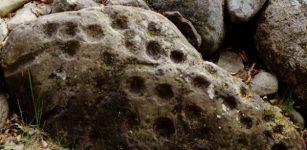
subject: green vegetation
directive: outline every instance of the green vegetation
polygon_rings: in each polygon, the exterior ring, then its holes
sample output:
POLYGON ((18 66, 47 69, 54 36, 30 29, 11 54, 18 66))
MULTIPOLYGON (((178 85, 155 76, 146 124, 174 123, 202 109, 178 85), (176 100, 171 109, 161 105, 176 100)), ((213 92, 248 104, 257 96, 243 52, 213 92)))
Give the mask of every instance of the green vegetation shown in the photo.
MULTIPOLYGON (((42 125, 42 121, 43 107, 43 100, 40 100, 40 94, 36 97, 35 98, 32 84, 32 79, 30 71, 28 69, 28 74, 29 86, 32 99, 34 110, 34 116, 33 120, 35 120, 35 124, 38 128, 39 127, 42 125)), ((22 112, 22 110, 19 111, 22 112)))
POLYGON ((293 104, 294 106, 293 93, 291 89, 288 85, 284 84, 281 84, 280 89, 277 96, 280 98, 282 103, 281 102, 281 107, 283 110, 288 112, 294 109, 293 104))

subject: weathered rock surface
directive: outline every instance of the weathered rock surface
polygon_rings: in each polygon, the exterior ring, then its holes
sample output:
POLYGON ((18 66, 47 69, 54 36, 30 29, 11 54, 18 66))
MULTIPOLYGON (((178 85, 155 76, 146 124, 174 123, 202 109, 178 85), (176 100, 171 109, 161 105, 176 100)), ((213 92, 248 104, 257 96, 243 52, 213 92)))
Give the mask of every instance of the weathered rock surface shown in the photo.
POLYGON ((8 106, 7 99, 3 94, 0 94, 0 129, 1 129, 6 121, 8 114, 9 110, 8 106))
POLYGON ((8 33, 8 29, 6 24, 4 20, 0 18, 0 44, 2 44, 2 43, 6 37, 8 33))
POLYGON ((261 9, 267 0, 226 0, 227 4, 227 8, 229 16, 232 22, 236 23, 245 22, 246 22, 253 18, 261 9))
POLYGON ((263 71, 260 72, 254 76, 251 82, 251 90, 257 94, 261 96, 264 96, 276 93, 278 90, 278 82, 277 78, 273 75, 267 72, 263 71))
POLYGON ((43 3, 34 1, 35 2, 31 2, 35 4, 35 7, 32 8, 32 12, 33 12, 40 16, 43 15, 47 15, 51 13, 52 12, 52 8, 50 4, 43 3))
POLYGON ((202 45, 201 49, 199 49, 201 53, 205 55, 213 52, 219 48, 223 41, 225 35, 225 31, 223 15, 223 0, 166 0, 147 0, 149 6, 159 11, 178 11, 187 19, 191 21, 201 36, 202 38, 202 45))
POLYGON ((94 1, 92 0, 54 0, 52 4, 52 12, 54 13, 68 11, 74 11, 79 10, 84 8, 100 6, 94 1))
POLYGON ((34 3, 28 3, 23 6, 23 7, 16 11, 16 15, 13 18, 9 19, 8 23, 7 23, 9 31, 10 30, 11 30, 17 26, 21 24, 23 24, 34 20, 38 18, 37 17, 33 11, 32 9, 36 6, 35 5, 34 3))
POLYGON ((118 5, 129 6, 138 7, 146 9, 150 9, 146 3, 142 0, 109 0, 105 2, 105 5, 118 5))
POLYGON ((219 59, 217 63, 218 66, 231 73, 237 73, 245 68, 244 67, 243 61, 240 55, 236 53, 229 51, 225 51, 220 54, 219 59))
POLYGON ((280 113, 280 109, 262 101, 257 95, 253 95, 243 83, 212 63, 202 61, 200 54, 192 47, 176 27, 162 15, 144 9, 121 6, 107 6, 100 8, 89 8, 74 12, 58 13, 41 17, 34 22, 19 26, 12 31, 3 52, 5 76, 8 90, 13 100, 19 99, 25 112, 29 115, 33 113, 28 74, 31 78, 35 97, 39 95, 44 105, 44 116, 46 128, 51 134, 63 137, 64 141, 76 144, 78 149, 231 149, 266 149, 287 148, 300 150, 305 148, 304 142, 289 120, 280 113))
POLYGON ((307 98, 307 89, 306 91, 307 83, 307 31, 306 33, 307 25, 307 5, 304 1, 288 0, 272 0, 263 14, 259 22, 255 37, 255 40, 259 54, 270 71, 274 72, 279 78, 288 82, 294 88, 292 88, 296 94, 298 96, 306 100, 307 98))

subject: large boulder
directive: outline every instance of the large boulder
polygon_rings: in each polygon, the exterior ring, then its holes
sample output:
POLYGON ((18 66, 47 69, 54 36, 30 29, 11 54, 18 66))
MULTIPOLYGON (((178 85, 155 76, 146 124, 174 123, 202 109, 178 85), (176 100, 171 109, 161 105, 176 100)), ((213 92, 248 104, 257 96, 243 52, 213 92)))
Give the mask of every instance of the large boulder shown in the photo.
POLYGON ((201 36, 203 44, 199 50, 202 54, 206 55, 211 53, 215 51, 220 47, 223 42, 225 34, 224 20, 223 15, 223 0, 166 0, 147 0, 149 6, 157 10, 162 12, 167 11, 177 11, 181 13, 185 18, 191 21, 201 36))
POLYGON ((255 37, 255 41, 259 54, 268 68, 268 69, 272 71, 279 76, 279 78, 288 82, 293 87, 293 91, 301 98, 307 100, 307 49, 307 5, 306 1, 288 0, 271 0, 267 8, 262 15, 258 25, 255 37))
POLYGON ((24 112, 29 115, 33 114, 32 101, 43 104, 43 117, 46 128, 52 135, 62 137, 64 142, 71 143, 79 149, 234 149, 250 149, 254 148, 263 149, 291 149, 304 150, 305 146, 303 141, 291 122, 280 113, 280 109, 270 105, 255 95, 238 79, 231 76, 227 72, 213 64, 202 60, 200 55, 189 43, 175 26, 160 14, 144 9, 121 6, 105 6, 107 7, 83 9, 79 11, 59 13, 41 17, 35 21, 28 24, 19 26, 12 31, 2 53, 4 60, 3 64, 8 91, 13 100, 19 99, 24 112))

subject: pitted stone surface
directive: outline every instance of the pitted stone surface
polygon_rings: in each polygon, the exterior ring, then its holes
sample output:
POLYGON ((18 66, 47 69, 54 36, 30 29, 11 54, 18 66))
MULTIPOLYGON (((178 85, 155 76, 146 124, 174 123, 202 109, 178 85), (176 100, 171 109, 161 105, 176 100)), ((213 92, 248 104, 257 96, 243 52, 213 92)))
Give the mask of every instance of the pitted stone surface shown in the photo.
POLYGON ((41 17, 34 22, 17 27, 11 34, 3 52, 6 83, 12 99, 22 99, 21 104, 29 116, 33 112, 30 106, 32 101, 29 90, 29 74, 31 77, 35 96, 39 94, 44 103, 44 115, 46 128, 51 134, 63 137, 66 143, 74 143, 78 149, 204 149, 249 149, 255 147, 269 150, 275 147, 304 149, 305 144, 291 122, 280 113, 280 109, 264 102, 257 96, 252 94, 246 85, 220 68, 213 64, 202 60, 200 55, 189 43, 173 24, 161 15, 144 9, 121 6, 107 6, 100 8, 91 8, 73 12, 59 13, 41 17), (273 130, 277 127, 281 130, 273 130))

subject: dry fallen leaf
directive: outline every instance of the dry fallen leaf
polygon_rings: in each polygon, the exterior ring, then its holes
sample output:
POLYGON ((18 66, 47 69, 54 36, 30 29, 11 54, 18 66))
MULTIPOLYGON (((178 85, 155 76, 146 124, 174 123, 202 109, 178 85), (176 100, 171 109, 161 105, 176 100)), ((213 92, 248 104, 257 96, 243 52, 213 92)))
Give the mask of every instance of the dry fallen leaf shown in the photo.
POLYGON ((48 145, 46 141, 42 140, 41 139, 41 144, 43 148, 46 148, 48 145))

